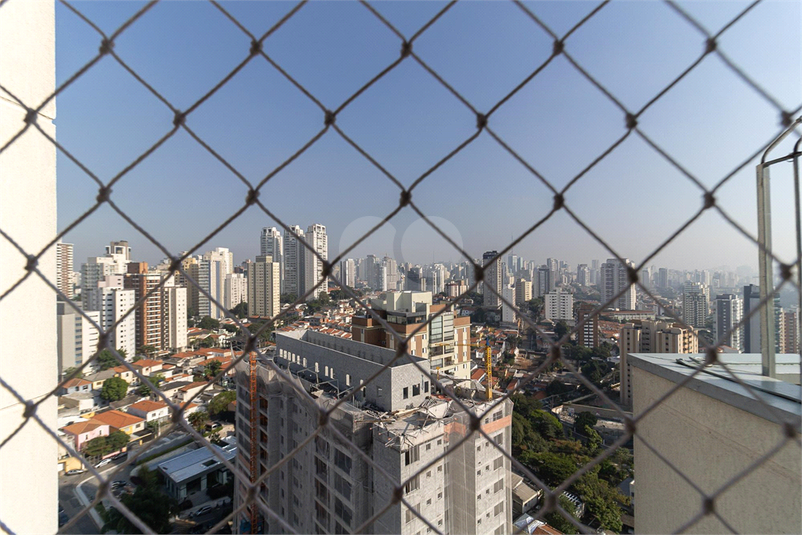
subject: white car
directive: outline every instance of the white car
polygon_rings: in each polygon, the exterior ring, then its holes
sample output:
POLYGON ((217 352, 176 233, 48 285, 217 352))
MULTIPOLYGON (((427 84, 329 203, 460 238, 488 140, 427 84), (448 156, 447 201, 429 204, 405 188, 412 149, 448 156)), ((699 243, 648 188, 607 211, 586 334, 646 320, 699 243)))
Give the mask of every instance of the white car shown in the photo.
POLYGON ((100 461, 95 467, 98 468, 102 467, 110 463, 112 459, 108 458, 100 461))
POLYGON ((193 516, 197 517, 208 513, 212 511, 213 507, 211 505, 207 505, 200 508, 193 513, 193 516))

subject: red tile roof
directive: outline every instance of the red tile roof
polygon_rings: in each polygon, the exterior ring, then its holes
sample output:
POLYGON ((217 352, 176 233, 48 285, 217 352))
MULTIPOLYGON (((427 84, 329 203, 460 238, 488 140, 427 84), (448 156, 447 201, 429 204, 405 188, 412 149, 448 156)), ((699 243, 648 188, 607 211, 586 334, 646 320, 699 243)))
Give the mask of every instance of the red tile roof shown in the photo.
POLYGON ((63 384, 62 387, 66 389, 79 386, 90 385, 93 383, 81 378, 73 378, 63 384))
POLYGON ((108 424, 92 419, 90 420, 81 422, 77 422, 70 425, 64 427, 63 431, 70 434, 78 435, 92 431, 98 428, 108 424))
POLYGON ((143 421, 140 417, 117 410, 112 410, 96 414, 93 419, 118 429, 134 425, 143 421))
POLYGON ((167 403, 155 401, 146 400, 142 400, 130 406, 129 409, 132 408, 146 412, 150 412, 161 409, 167 407, 167 403))

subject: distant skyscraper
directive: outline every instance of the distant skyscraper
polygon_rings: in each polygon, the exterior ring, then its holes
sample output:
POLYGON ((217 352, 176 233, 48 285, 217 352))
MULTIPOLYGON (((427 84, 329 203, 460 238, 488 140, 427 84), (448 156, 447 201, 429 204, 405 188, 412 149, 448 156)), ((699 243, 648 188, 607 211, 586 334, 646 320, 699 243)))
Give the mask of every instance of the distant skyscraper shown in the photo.
POLYGON ((248 264, 248 282, 247 287, 248 295, 247 299, 249 316, 275 317, 280 311, 280 300, 279 263, 273 262, 271 256, 256 256, 256 261, 248 264))
POLYGON ((397 262, 392 258, 385 256, 382 261, 385 268, 386 274, 386 290, 397 290, 398 276, 398 271, 397 262))
POLYGON ((585 302, 581 302, 577 308, 576 315, 577 324, 585 320, 578 335, 578 345, 591 348, 596 348, 599 344, 599 339, 598 314, 593 314, 594 306, 585 302))
POLYGON ((488 251, 483 254, 484 279, 483 286, 483 303, 485 307, 497 308, 501 305, 501 301, 496 294, 489 290, 488 287, 493 289, 496 293, 501 294, 502 286, 502 276, 500 262, 497 251, 488 251))
POLYGON ((85 299, 88 292, 96 288, 99 281, 103 280, 106 276, 114 274, 122 274, 125 272, 117 272, 118 267, 114 260, 110 257, 105 256, 103 257, 89 257, 86 263, 83 264, 81 270, 81 287, 82 299, 85 299))
POLYGON ((426 279, 423 277, 421 268, 419 266, 409 267, 406 273, 405 285, 405 289, 411 291, 427 291, 426 279))
POLYGON ((347 286, 355 289, 356 283, 356 264, 354 259, 349 258, 341 261, 341 268, 340 272, 341 282, 347 286))
POLYGON ((582 286, 588 286, 591 284, 590 275, 590 270, 586 264, 579 264, 577 267, 577 283, 582 286))
POLYGON ((743 304, 741 299, 733 294, 722 294, 716 296, 715 305, 716 309, 715 332, 716 340, 719 340, 726 335, 722 343, 738 351, 742 350, 743 346, 741 333, 743 328, 737 325, 741 321, 743 312, 743 304))
POLYGON ((247 301, 247 280, 245 274, 241 273, 229 273, 225 279, 224 300, 224 304, 227 310, 231 310, 244 301, 247 301))
POLYGON ((266 227, 262 229, 260 241, 260 254, 263 256, 271 256, 274 262, 278 263, 280 267, 280 274, 282 293, 284 292, 284 255, 283 238, 279 229, 275 227, 266 227))
MULTIPOLYGON (((303 247, 303 254, 302 258, 303 268, 303 285, 299 290, 299 296, 308 292, 319 282, 323 279, 323 263, 321 260, 328 260, 328 251, 326 227, 320 224, 313 224, 308 227, 304 240, 309 246, 309 248, 303 247)), ((307 298, 307 300, 317 299, 321 294, 328 292, 327 282, 323 281, 307 298)))
POLYGON ((532 283, 525 279, 519 279, 516 284, 516 304, 522 306, 529 302, 533 297, 532 287, 532 283))
POLYGON ((57 288, 69 298, 71 299, 74 297, 73 278, 73 273, 74 269, 73 265, 73 244, 58 242, 56 245, 56 257, 57 261, 56 284, 57 288))
POLYGON ((149 272, 147 262, 130 262, 128 266, 128 271, 124 278, 124 288, 134 290, 135 300, 145 299, 137 310, 136 331, 136 349, 146 345, 160 351, 167 348, 162 347, 163 339, 163 328, 164 312, 162 298, 162 290, 157 289, 162 277, 158 272, 149 272))
POLYGON ((708 303, 706 289, 704 286, 698 283, 686 282, 683 288, 683 319, 686 324, 695 328, 701 328, 705 326, 707 317, 708 303))
POLYGON ((561 288, 556 288, 545 295, 544 315, 546 319, 553 320, 568 320, 573 319, 573 295, 561 288))
POLYGON ((668 288, 669 284, 668 268, 660 268, 658 272, 657 284, 656 285, 658 288, 663 289, 668 288))
POLYGON ((617 308, 621 310, 634 310, 636 307, 636 301, 637 291, 635 286, 630 286, 627 269, 629 267, 633 267, 634 263, 627 258, 623 264, 616 259, 609 259, 607 262, 601 265, 600 278, 599 284, 602 304, 608 302, 620 292, 624 290, 622 294, 609 305, 612 308, 617 308))
POLYGON ((744 287, 743 294, 743 313, 744 317, 749 317, 746 321, 743 330, 743 349, 745 353, 761 353, 760 340, 760 311, 756 311, 750 318, 749 313, 759 307, 760 299, 760 291, 758 286, 754 285, 749 285, 744 287))
POLYGON ((800 341, 799 318, 800 311, 798 306, 783 311, 782 320, 784 324, 784 353, 800 354, 800 341))
MULTIPOLYGON (((233 254, 226 248, 216 248, 215 250, 205 253, 199 263, 199 281, 200 287, 210 294, 220 305, 224 306, 225 296, 225 280, 227 275, 233 272, 233 254)), ((205 295, 202 292, 199 296, 199 309, 198 313, 201 317, 209 316, 215 319, 223 319, 225 313, 205 295)))
POLYGON ((555 287, 554 272, 550 270, 548 266, 541 266, 537 268, 536 277, 536 286, 535 286, 537 297, 543 297, 555 287))
MULTIPOLYGON (((83 307, 88 310, 98 311, 100 318, 99 325, 106 331, 110 330, 117 320, 121 318, 135 305, 136 297, 134 289, 124 289, 124 275, 110 275, 96 283, 96 287, 83 296, 83 307)), ((136 325, 137 315, 142 312, 138 309, 123 319, 114 329, 112 333, 110 343, 113 348, 125 350, 128 359, 133 359, 136 352, 136 325)))
POLYGON ((299 225, 290 226, 290 230, 284 232, 284 285, 283 292, 294 294, 299 297, 302 293, 300 289, 303 284, 303 271, 301 267, 304 248, 300 241, 304 239, 304 231, 299 225))
POLYGON ((515 308, 506 303, 515 304, 516 298, 516 289, 514 285, 505 285, 502 288, 502 296, 507 302, 502 302, 502 322, 510 324, 516 323, 518 319, 518 315, 515 308))

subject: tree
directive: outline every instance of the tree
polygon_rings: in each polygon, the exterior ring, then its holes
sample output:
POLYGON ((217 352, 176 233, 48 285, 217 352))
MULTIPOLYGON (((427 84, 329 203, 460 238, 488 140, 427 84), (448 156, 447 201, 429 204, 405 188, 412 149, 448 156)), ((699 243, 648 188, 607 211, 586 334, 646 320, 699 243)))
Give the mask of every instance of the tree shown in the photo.
MULTIPOLYGON (((137 393, 141 396, 148 396, 151 392, 151 388, 146 384, 142 384, 137 390, 137 393)), ((157 386, 166 379, 163 374, 155 374, 149 378, 152 383, 157 386)))
POLYGON ((247 317, 248 313, 248 302, 241 302, 234 307, 230 312, 235 315, 239 318, 243 318, 247 317))
POLYGON ((106 453, 116 452, 120 450, 128 444, 130 440, 130 438, 128 434, 122 431, 115 431, 108 436, 106 442, 108 451, 106 453))
POLYGON ((228 410, 228 406, 232 401, 236 400, 236 391, 225 391, 227 392, 222 392, 216 395, 209 404, 208 409, 211 417, 228 410))
POLYGON ((114 356, 112 352, 107 349, 103 349, 98 355, 96 361, 100 367, 100 370, 103 371, 117 366, 120 364, 116 357, 114 356))
POLYGON ((222 368, 221 362, 217 360, 212 360, 206 367, 206 377, 215 377, 219 373, 222 368))
POLYGON ((534 318, 538 318, 544 306, 544 297, 537 297, 530 300, 527 304, 530 312, 534 318))
POLYGON ((598 420, 595 415, 586 411, 584 411, 577 414, 575 418, 575 426, 577 430, 581 430, 586 426, 593 428, 596 424, 598 420))
POLYGON ((533 462, 528 465, 537 471, 537 474, 545 483, 553 488, 559 485, 578 470, 577 463, 569 456, 565 454, 559 454, 548 452, 533 455, 533 462))
POLYGON ((239 332, 239 328, 235 325, 227 324, 221 324, 222 329, 228 332, 233 333, 235 334, 239 332))
POLYGON ((284 304, 294 303, 298 298, 298 296, 294 293, 285 293, 280 295, 280 301, 283 305, 284 304))
POLYGON ((628 500, 616 488, 612 487, 605 481, 600 479, 596 473, 589 473, 582 476, 575 486, 580 497, 586 506, 585 517, 589 520, 594 518, 600 523, 602 528, 620 532, 622 528, 620 504, 625 504, 628 500))
POLYGON ((198 327, 205 330, 217 330, 220 324, 218 320, 214 319, 209 316, 204 316, 198 324, 198 327))
POLYGON ((63 371, 63 374, 65 378, 82 378, 84 375, 83 371, 77 371, 77 367, 69 367, 63 371))
POLYGON ((546 393, 548 396, 557 395, 563 394, 575 390, 574 386, 563 383, 555 378, 547 385, 546 389, 546 393))
POLYGON ((189 423, 198 431, 200 432, 208 419, 209 416, 207 412, 203 411, 197 411, 190 414, 188 418, 189 423))
POLYGON ((128 383, 120 377, 112 377, 104 381, 100 395, 103 399, 111 402, 120 400, 126 396, 128 389, 128 383))
POLYGON ((569 330, 569 329, 565 321, 561 320, 556 323, 554 329, 554 333, 558 340, 562 338, 569 330))
POLYGON ((156 354, 157 350, 154 346, 150 345, 143 345, 138 349, 138 353, 146 356, 150 359, 152 359, 155 354, 156 354))
POLYGON ((89 457, 99 457, 105 454, 107 446, 107 436, 100 436, 86 442, 82 449, 82 453, 89 457))
MULTIPOLYGON (((552 512, 544 515, 544 519, 548 524, 565 534, 574 534, 578 533, 577 528, 566 518, 560 512, 556 510, 552 512)), ((574 505, 565 495, 560 495, 558 499, 560 506, 568 513, 575 518, 573 513, 575 509, 574 505)))
MULTIPOLYGON (((125 494, 119 499, 135 515, 156 533, 169 533, 173 530, 169 519, 178 512, 177 502, 162 491, 158 482, 156 474, 143 465, 139 469, 138 477, 142 481, 133 494, 125 494)), ((105 524, 102 529, 103 533, 113 530, 119 533, 142 533, 139 529, 130 522, 127 517, 114 508, 110 508, 104 515, 105 524)))

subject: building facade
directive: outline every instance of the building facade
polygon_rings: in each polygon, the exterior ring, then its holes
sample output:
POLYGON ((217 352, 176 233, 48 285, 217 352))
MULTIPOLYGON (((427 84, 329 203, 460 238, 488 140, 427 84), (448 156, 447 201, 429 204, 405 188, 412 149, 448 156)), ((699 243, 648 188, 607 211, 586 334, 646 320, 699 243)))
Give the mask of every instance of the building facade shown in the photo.
POLYGON ((483 306, 490 308, 497 308, 501 306, 501 301, 498 296, 502 290, 502 272, 500 259, 497 251, 488 251, 483 254, 483 259, 482 263, 484 270, 484 276, 482 285, 483 289, 483 306), (488 288, 493 290, 492 292, 488 288))
POLYGON ((561 288, 556 288, 545 295, 544 312, 545 319, 556 321, 562 321, 574 319, 573 308, 573 295, 569 292, 561 288))
POLYGON ((251 316, 274 317, 280 312, 280 267, 278 263, 274 262, 270 256, 257 256, 255 262, 248 264, 248 314, 251 316))
POLYGON ((599 286, 602 304, 611 300, 620 292, 624 292, 609 304, 609 308, 617 308, 621 310, 636 310, 637 290, 634 285, 630 285, 628 274, 628 268, 634 267, 634 263, 628 259, 624 259, 624 264, 617 259, 613 258, 602 264, 600 270, 600 279, 599 286))
POLYGON ((721 294, 716 296, 715 305, 715 332, 716 340, 723 340, 724 344, 739 352, 743 350, 742 334, 743 328, 738 324, 741 322, 743 313, 743 304, 741 299, 733 294, 721 294))

